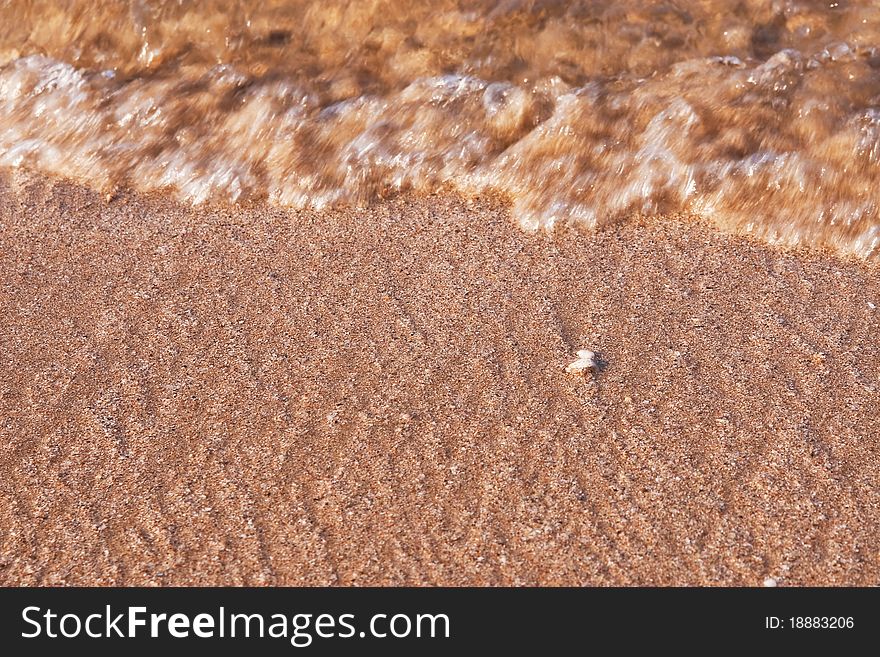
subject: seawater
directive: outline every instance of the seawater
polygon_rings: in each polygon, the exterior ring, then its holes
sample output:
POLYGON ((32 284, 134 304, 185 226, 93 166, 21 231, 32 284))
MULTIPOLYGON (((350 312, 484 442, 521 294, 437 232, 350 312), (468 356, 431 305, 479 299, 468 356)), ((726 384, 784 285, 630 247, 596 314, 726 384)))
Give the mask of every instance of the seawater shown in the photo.
POLYGON ((0 164, 62 175, 107 190, 123 185, 143 191, 168 190, 188 202, 259 200, 299 208, 368 203, 404 191, 431 192, 450 188, 466 195, 504 194, 521 225, 534 230, 568 222, 593 227, 638 214, 681 213, 702 216, 723 228, 778 244, 826 247, 867 258, 877 254, 880 236, 880 4, 874 0, 646 0, 358 1, 50 1, 0 0, 0 164))

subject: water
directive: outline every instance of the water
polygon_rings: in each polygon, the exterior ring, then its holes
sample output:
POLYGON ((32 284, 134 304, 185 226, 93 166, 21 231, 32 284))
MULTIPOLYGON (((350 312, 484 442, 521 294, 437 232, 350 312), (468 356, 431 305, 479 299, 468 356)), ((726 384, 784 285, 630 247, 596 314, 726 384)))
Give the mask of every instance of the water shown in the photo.
POLYGON ((453 189, 468 195, 500 193, 509 197, 515 217, 528 229, 572 223, 593 227, 635 214, 682 213, 704 216, 722 228, 779 244, 824 247, 864 257, 876 256, 880 242, 880 8, 876 0, 507 1, 267 1, 64 2, 0 0, 0 165, 29 168, 69 177, 106 190, 122 185, 145 191, 167 189, 188 202, 259 200, 296 208, 366 203, 398 192, 453 189))

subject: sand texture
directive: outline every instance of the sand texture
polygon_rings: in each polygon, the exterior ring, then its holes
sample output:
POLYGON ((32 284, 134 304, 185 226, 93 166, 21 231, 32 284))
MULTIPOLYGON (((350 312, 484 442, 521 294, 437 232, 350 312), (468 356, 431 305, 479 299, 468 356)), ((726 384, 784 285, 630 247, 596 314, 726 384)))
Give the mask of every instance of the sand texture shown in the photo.
POLYGON ((187 207, 162 197, 121 193, 110 198, 71 184, 7 173, 0 180, 0 584, 250 584, 759 585, 769 576, 781 584, 876 584, 880 576, 880 280, 876 266, 817 253, 783 252, 724 234, 688 218, 634 220, 596 232, 567 229, 530 235, 517 228, 501 202, 468 202, 451 195, 390 200, 369 209, 314 213, 255 207, 187 207), (600 373, 566 373, 577 349, 595 350, 606 364, 600 373))

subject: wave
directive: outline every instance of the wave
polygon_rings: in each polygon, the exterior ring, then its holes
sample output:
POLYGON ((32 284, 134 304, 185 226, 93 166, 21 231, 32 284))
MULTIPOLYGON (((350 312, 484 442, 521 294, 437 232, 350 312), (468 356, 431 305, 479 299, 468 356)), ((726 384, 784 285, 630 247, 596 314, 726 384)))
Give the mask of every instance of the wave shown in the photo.
POLYGON ((267 2, 254 9, 241 2, 4 3, 0 45, 0 163, 59 174, 106 190, 122 184, 142 191, 169 190, 188 202, 260 200, 298 208, 367 203, 403 191, 430 192, 450 188, 469 195, 504 193, 523 227, 536 230, 567 222, 593 227, 634 214, 687 213, 703 216, 723 228, 778 244, 827 247, 864 257, 874 257, 880 243, 880 55, 880 10, 870 2, 746 2, 734 8, 722 1, 608 2, 267 2))

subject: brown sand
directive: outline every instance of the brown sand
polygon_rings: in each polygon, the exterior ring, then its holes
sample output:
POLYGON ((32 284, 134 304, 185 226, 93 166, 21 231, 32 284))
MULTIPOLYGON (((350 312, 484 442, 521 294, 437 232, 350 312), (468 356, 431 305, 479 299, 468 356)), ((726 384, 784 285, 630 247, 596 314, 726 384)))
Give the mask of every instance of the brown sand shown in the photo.
POLYGON ((815 254, 783 253, 682 220, 635 221, 594 234, 563 229, 551 236, 522 234, 499 203, 470 204, 454 197, 402 198, 365 210, 299 214, 261 207, 190 209, 162 199, 123 194, 109 200, 74 185, 4 175, 0 192, 0 584, 759 584, 768 576, 784 584, 871 584, 880 580, 880 282, 876 266, 815 254), (576 377, 563 372, 577 348, 598 350, 609 365, 597 376, 576 377))

